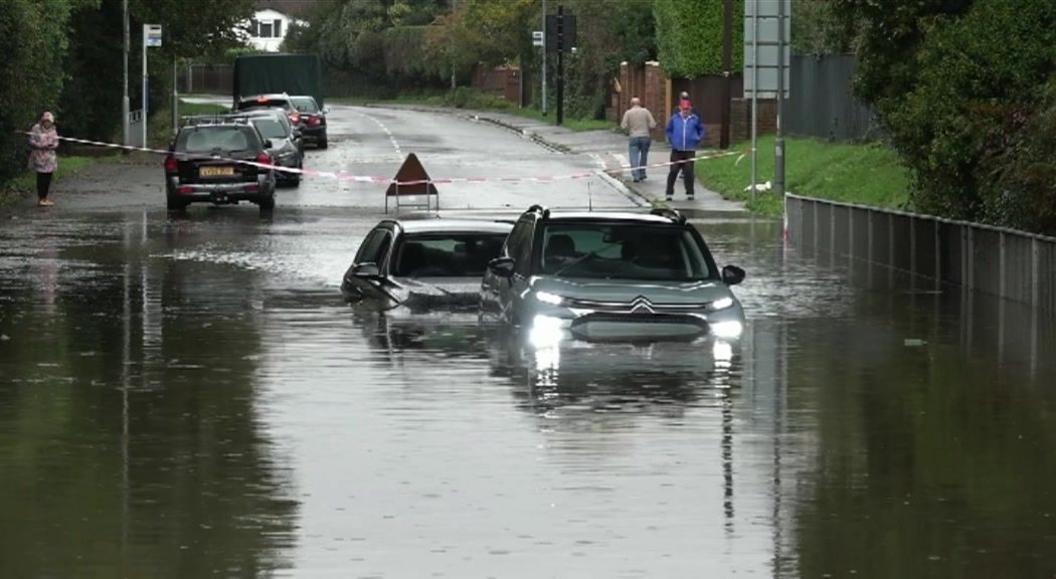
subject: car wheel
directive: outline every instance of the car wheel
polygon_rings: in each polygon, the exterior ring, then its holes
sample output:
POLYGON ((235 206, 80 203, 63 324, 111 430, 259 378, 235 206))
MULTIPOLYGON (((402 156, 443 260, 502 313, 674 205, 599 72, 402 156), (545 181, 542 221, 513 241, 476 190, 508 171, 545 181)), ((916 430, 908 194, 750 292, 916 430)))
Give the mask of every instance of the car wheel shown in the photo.
POLYGON ((267 194, 261 196, 258 201, 258 205, 262 211, 270 211, 274 209, 275 205, 275 198, 274 191, 272 191, 267 194))
POLYGON ((325 137, 317 141, 317 148, 320 149, 327 149, 328 147, 328 141, 325 137))
POLYGON ((167 209, 170 211, 184 211, 188 204, 185 200, 180 199, 173 196, 167 196, 167 209))

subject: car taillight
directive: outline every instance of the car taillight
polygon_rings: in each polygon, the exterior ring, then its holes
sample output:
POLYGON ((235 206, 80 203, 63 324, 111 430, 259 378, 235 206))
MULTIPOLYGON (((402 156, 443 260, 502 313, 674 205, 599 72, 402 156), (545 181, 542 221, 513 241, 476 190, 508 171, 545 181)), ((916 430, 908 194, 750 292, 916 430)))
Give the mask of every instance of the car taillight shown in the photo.
POLYGON ((257 162, 261 164, 272 165, 273 163, 272 158, 266 153, 262 153, 257 157, 257 162))
POLYGON ((177 189, 178 193, 183 194, 188 194, 193 193, 193 188, 190 186, 182 186, 177 189))
POLYGON ((312 126, 319 125, 321 122, 321 118, 316 116, 311 116, 313 117, 309 117, 308 122, 309 125, 314 125, 312 126))
POLYGON ((169 154, 165 159, 164 163, 164 167, 166 172, 178 172, 178 162, 175 156, 169 154))
POLYGON ((290 114, 290 119, 292 123, 297 124, 300 122, 300 115, 297 113, 294 113, 290 114))

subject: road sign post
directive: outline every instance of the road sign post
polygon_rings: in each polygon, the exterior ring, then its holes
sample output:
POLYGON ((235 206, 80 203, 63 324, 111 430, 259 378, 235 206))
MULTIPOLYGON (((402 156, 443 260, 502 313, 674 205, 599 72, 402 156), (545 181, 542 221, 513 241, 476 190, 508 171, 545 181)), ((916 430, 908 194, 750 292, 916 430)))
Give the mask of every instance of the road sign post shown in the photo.
POLYGON ((162 29, 161 25, 149 24, 144 24, 142 30, 142 105, 141 107, 143 120, 142 123, 142 146, 146 147, 148 143, 147 137, 148 135, 147 125, 148 113, 148 84, 147 51, 148 47, 160 47, 162 44, 162 29))
POLYGON ((745 49, 744 70, 744 98, 752 98, 752 194, 754 199, 757 185, 755 169, 758 98, 776 98, 777 113, 776 124, 774 189, 780 194, 784 193, 784 167, 785 159, 784 142, 781 134, 783 101, 788 98, 789 86, 791 0, 746 0, 744 28, 745 49))

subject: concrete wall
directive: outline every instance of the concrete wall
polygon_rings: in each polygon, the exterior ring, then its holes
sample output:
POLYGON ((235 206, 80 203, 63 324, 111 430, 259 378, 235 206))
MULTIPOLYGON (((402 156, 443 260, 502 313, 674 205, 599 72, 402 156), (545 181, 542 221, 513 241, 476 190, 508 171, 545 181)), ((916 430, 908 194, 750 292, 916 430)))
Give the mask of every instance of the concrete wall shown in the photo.
POLYGON ((1056 239, 1012 230, 927 216, 788 195, 786 199, 787 233, 792 244, 809 252, 870 262, 910 273, 929 281, 935 290, 941 290, 944 285, 955 285, 1025 304, 1056 316, 1056 239))

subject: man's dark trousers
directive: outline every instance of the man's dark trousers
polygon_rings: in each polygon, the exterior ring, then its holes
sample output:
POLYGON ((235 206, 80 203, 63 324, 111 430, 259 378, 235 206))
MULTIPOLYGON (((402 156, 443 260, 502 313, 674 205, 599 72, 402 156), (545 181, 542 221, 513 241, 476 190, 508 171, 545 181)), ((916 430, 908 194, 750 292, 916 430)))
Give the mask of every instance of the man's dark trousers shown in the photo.
POLYGON ((687 197, 694 198, 694 165, 695 151, 685 151, 673 149, 671 154, 670 161, 675 164, 671 165, 667 181, 666 192, 666 196, 669 198, 673 197, 675 183, 677 179, 679 171, 683 171, 683 176, 687 197), (675 163, 679 161, 686 161, 681 163, 675 163))

